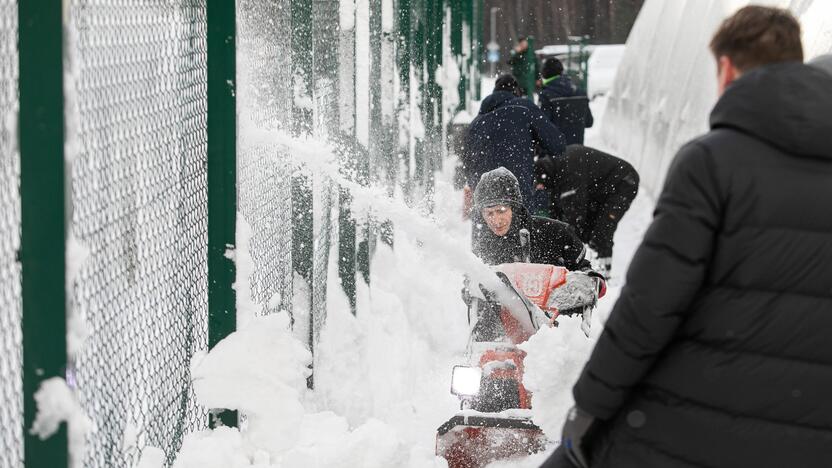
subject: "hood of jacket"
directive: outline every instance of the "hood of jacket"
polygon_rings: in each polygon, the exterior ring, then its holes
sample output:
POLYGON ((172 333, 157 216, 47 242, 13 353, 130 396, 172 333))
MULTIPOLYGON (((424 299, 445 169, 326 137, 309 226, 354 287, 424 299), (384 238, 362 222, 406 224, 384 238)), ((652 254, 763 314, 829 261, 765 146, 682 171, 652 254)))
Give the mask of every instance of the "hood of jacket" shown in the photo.
POLYGON ((508 91, 504 91, 500 90, 495 92, 488 96, 482 101, 479 113, 480 115, 489 113, 504 105, 517 97, 512 93, 508 91))
POLYGON ((785 63, 765 66, 749 71, 728 87, 713 109, 710 118, 711 128, 727 127, 737 129, 769 143, 791 155, 832 158, 832 77, 818 68, 798 63, 785 63))
POLYGON ((508 205, 517 208, 523 207, 523 201, 518 180, 513 173, 504 167, 500 167, 483 174, 476 186, 473 198, 475 209, 480 210, 485 207, 497 205, 508 205))

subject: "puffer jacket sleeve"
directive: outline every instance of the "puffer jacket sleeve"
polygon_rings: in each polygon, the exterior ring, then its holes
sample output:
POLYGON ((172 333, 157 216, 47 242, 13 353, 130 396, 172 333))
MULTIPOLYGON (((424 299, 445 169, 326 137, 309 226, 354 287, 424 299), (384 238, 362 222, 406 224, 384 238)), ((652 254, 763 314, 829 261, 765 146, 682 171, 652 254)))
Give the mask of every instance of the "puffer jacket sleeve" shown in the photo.
POLYGON ((684 320, 689 307, 704 284, 718 229, 722 218, 723 197, 711 155, 701 143, 693 142, 682 148, 672 164, 654 213, 654 219, 634 257, 627 273, 627 281, 598 341, 573 390, 576 405, 598 418, 609 419, 622 407, 630 392, 644 377, 684 320))
POLYGON ((535 140, 539 143, 546 154, 555 155, 561 155, 566 149, 566 140, 563 134, 536 105, 532 104, 530 108, 531 127, 534 135, 535 140))
POLYGON ((562 244, 564 247, 564 253, 565 267, 572 271, 583 271, 587 272, 591 271, 591 265, 589 261, 586 257, 586 249, 583 243, 574 231, 572 227, 567 225, 564 231, 562 244))

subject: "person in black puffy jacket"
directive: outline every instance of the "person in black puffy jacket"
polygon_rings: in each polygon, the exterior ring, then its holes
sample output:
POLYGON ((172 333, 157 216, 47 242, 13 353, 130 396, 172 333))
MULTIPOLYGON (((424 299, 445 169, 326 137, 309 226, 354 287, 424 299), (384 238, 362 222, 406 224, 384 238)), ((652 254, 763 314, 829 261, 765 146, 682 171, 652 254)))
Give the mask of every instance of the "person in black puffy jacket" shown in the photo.
POLYGON ((520 235, 521 229, 528 229, 530 236, 530 262, 535 263, 563 266, 570 270, 589 270, 590 264, 585 258, 585 247, 571 227, 563 222, 543 217, 530 215, 523 203, 517 178, 505 168, 501 167, 483 174, 474 193, 474 209, 472 213, 473 252, 487 264, 494 265, 524 261, 520 235))
POLYGON ((710 131, 681 148, 671 166, 651 224, 630 265, 625 286, 573 391, 576 404, 563 427, 563 443, 544 467, 566 466, 564 456, 576 466, 605 467, 717 468, 740 467, 769 468, 824 468, 832 465, 832 348, 829 344, 832 314, 832 76, 802 62, 799 24, 787 10, 754 6, 743 8, 723 23, 710 44, 718 63, 720 98, 710 116, 710 131))

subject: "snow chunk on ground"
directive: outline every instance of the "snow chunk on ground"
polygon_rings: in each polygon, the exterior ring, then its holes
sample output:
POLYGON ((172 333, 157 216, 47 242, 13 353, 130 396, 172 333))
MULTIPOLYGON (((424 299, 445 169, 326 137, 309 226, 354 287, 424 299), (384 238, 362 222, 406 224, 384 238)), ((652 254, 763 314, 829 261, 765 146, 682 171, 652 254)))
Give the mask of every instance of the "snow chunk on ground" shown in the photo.
POLYGON ((209 354, 195 356, 192 371, 195 393, 201 404, 211 408, 225 408, 239 410, 247 415, 247 438, 256 446, 276 455, 294 444, 297 437, 296 428, 302 419, 304 411, 300 398, 305 389, 312 354, 289 332, 289 317, 285 313, 252 319, 248 326, 219 342, 209 354))
POLYGON ((30 433, 44 440, 52 436, 65 421, 68 425, 69 450, 72 467, 81 467, 85 449, 85 440, 87 433, 92 429, 92 424, 83 411, 74 392, 67 384, 65 380, 59 377, 54 377, 43 381, 34 396, 37 406, 37 413, 31 429, 30 433))
MULTIPOLYGON (((185 437, 182 448, 174 464, 174 468, 262 468, 305 467, 332 468, 344 466, 358 466, 370 468, 440 466, 432 453, 411 449, 394 428, 378 419, 370 419, 352 430, 347 420, 330 411, 312 412, 301 403, 309 400, 306 385, 311 354, 289 329, 289 318, 284 314, 253 318, 247 326, 224 339, 209 353, 196 356, 192 365, 195 391, 200 404, 208 407, 235 409, 245 414, 246 420, 241 429, 225 427, 190 434, 185 437)), ((152 467, 154 462, 151 458, 146 465, 152 467)))

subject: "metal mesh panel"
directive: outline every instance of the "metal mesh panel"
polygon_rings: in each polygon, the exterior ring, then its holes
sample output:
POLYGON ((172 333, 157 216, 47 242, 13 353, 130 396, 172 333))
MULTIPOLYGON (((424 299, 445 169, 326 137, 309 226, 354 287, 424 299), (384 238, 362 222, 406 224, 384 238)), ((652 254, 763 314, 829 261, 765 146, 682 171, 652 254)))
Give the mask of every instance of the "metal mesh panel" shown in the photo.
MULTIPOLYGON (((334 140, 338 138, 338 93, 339 89, 338 78, 338 22, 333 19, 339 18, 339 2, 335 0, 314 0, 312 6, 312 31, 313 73, 314 118, 313 131, 317 138, 327 138, 334 140)), ((332 211, 334 198, 337 193, 330 178, 322 174, 318 174, 313 177, 313 224, 314 234, 312 268, 312 314, 313 339, 316 343, 326 318, 326 302, 328 279, 329 255, 334 235, 333 230, 338 228, 332 222, 332 211)))
POLYGON ((15 0, 0 0, 0 448, 0 467, 14 467, 22 465, 22 435, 21 318, 21 288, 20 269, 16 259, 20 238, 19 163, 16 140, 17 94, 17 9, 15 0))
POLYGON ((82 316, 88 335, 76 362, 76 383, 82 407, 95 425, 88 439, 84 467, 118 467, 135 465, 146 444, 163 449, 171 462, 179 448, 183 433, 203 428, 208 421, 205 410, 196 406, 190 382, 189 364, 194 352, 207 347, 206 30, 204 1, 133 1, 103 2, 88 0, 72 0, 68 49, 77 71, 68 78, 79 108, 68 110, 68 120, 77 119, 79 152, 72 166, 72 233, 91 253, 80 272, 72 296, 72 309, 82 316))
POLYGON ((313 339, 316 344, 326 319, 326 302, 328 278, 329 255, 334 234, 333 228, 337 229, 337 224, 333 227, 332 218, 333 199, 336 193, 333 189, 333 184, 330 178, 324 175, 319 174, 314 177, 313 190, 313 224, 315 235, 313 245, 312 296, 312 314, 313 339))
POLYGON ((251 228, 249 250, 254 264, 250 279, 252 300, 263 307, 262 313, 267 313, 276 309, 291 311, 292 298, 292 268, 291 169, 289 155, 280 152, 277 145, 262 141, 252 144, 249 140, 252 132, 288 129, 290 125, 293 94, 290 51, 291 25, 289 0, 266 2, 254 0, 241 0, 237 2, 238 26, 238 102, 241 112, 238 163, 239 211, 251 228))

